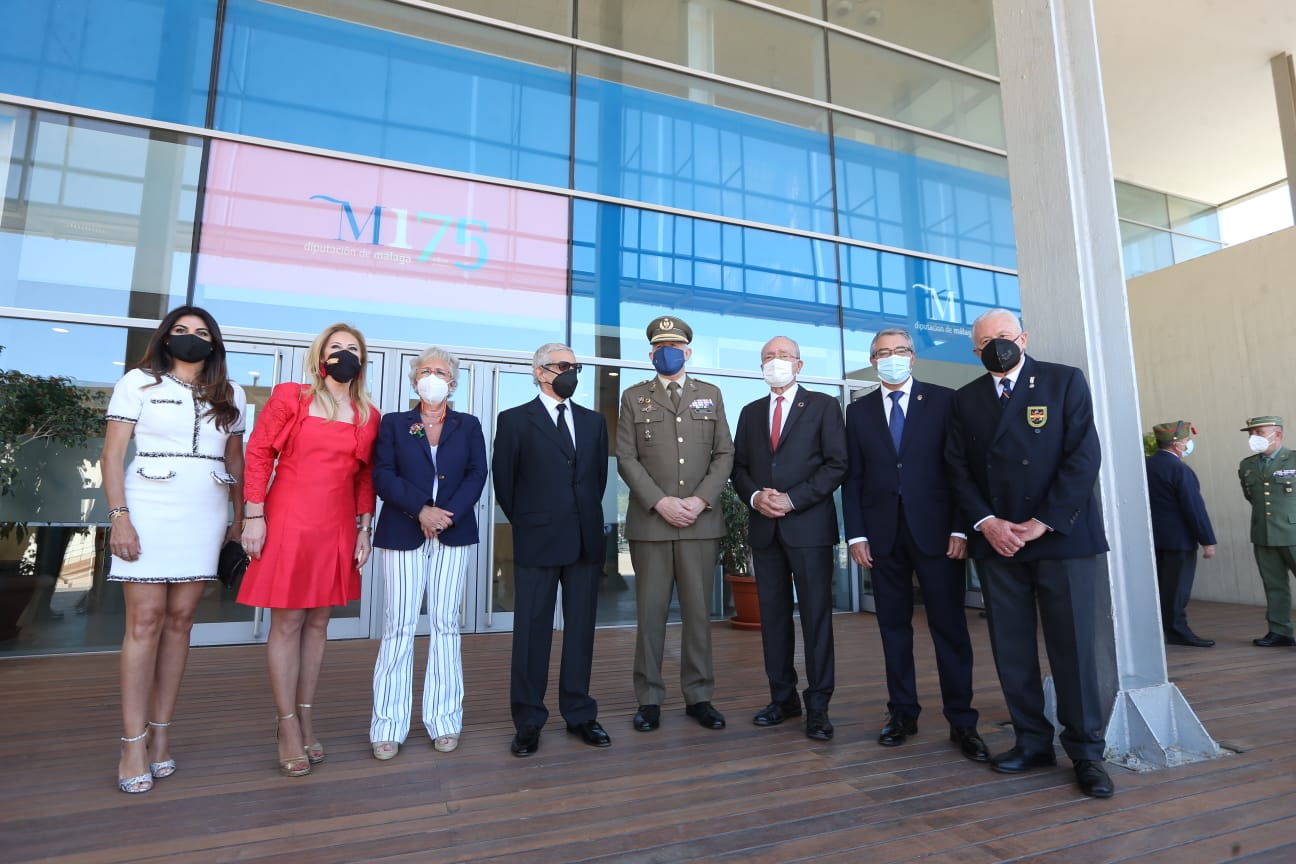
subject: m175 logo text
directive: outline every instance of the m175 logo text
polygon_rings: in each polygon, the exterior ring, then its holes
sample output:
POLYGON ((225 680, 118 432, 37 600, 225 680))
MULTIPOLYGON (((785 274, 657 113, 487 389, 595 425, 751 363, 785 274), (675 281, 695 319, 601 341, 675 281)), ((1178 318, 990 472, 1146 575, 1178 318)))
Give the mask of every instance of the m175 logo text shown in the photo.
MULTIPOLYGON (((457 256, 468 260, 454 260, 453 267, 468 271, 481 269, 488 262, 488 249, 485 236, 489 230, 485 221, 428 212, 414 212, 412 217, 409 209, 378 205, 372 206, 362 221, 357 218, 356 208, 349 201, 328 195, 310 195, 310 200, 326 201, 339 206, 337 242, 361 242, 380 248, 362 256, 380 260, 428 263, 444 241, 461 248, 457 256), (415 243, 423 243, 417 258, 394 250, 413 250, 419 248, 415 243), (454 230, 453 240, 446 240, 452 226, 454 230)), ((320 251, 357 257, 361 251, 350 247, 330 247, 307 243, 307 251, 320 251)))

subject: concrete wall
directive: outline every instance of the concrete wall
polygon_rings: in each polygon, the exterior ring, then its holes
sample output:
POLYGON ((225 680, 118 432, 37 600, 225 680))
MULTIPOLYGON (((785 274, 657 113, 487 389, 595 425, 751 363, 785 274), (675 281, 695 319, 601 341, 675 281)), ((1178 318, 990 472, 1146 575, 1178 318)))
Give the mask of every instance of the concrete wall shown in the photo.
MULTIPOLYGON (((1296 228, 1292 228, 1130 280, 1127 285, 1136 361, 1136 371, 1144 432, 1159 422, 1188 418, 1199 431, 1194 453, 1187 460, 1202 481, 1203 493, 1220 544, 1215 559, 1199 562, 1193 598, 1261 605, 1265 601, 1249 543, 1249 508, 1241 494, 1236 472, 1239 461, 1249 455, 1241 425, 1250 416, 1279 413, 1287 422, 1288 445, 1296 449, 1296 228)), ((1256 636, 1264 632, 1263 612, 1256 613, 1256 636)))

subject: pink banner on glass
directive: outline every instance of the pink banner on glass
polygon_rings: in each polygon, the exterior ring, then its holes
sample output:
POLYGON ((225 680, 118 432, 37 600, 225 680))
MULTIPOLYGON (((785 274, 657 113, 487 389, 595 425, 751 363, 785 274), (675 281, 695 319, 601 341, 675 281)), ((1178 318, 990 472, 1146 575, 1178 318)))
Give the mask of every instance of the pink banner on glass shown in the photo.
POLYGON ((561 196, 219 140, 211 142, 197 281, 212 288, 308 295, 312 297, 560 320, 566 315, 568 226, 567 201, 561 196))

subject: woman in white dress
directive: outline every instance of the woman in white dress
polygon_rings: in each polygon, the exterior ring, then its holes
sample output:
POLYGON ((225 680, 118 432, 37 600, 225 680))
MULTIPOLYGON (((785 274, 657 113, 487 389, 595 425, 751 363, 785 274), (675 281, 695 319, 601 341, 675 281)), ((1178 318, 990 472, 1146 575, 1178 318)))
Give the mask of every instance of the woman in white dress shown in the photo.
POLYGON ((173 774, 177 765, 170 755, 168 733, 188 653, 193 618, 207 582, 217 578, 217 561, 222 542, 238 535, 229 518, 229 502, 242 503, 245 393, 227 377, 225 348, 216 321, 201 307, 183 306, 169 312, 155 332, 141 361, 116 384, 109 405, 101 468, 111 524, 110 545, 113 556, 108 581, 122 582, 127 616, 121 654, 121 693, 124 730, 118 773, 118 788, 127 793, 147 792, 156 780, 173 774), (136 445, 135 459, 123 467, 132 434, 136 445))

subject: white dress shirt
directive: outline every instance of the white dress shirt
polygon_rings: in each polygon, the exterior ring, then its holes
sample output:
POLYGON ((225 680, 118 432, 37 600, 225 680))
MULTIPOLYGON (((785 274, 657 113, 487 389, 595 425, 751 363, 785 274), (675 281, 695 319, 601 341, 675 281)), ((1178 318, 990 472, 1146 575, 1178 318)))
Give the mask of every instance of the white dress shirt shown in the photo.
POLYGON ((566 423, 574 448, 575 446, 575 435, 574 422, 572 414, 572 405, 570 400, 558 400, 541 391, 539 397, 550 417, 552 422, 557 426, 558 415, 557 406, 560 404, 567 404, 566 415, 566 423))

